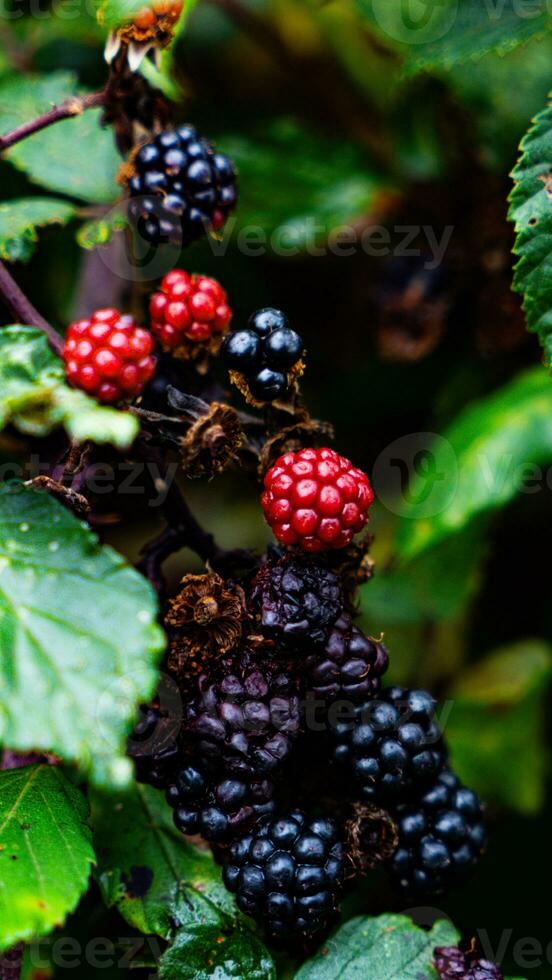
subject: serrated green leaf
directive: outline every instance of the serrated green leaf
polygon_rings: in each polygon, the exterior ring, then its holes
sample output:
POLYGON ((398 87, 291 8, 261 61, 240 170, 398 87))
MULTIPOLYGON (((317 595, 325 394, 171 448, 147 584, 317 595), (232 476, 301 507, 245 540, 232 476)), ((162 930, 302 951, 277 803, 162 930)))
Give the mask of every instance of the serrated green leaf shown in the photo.
POLYGON ((23 432, 42 437, 61 424, 71 437, 79 443, 89 439, 98 443, 110 443, 121 449, 127 448, 135 439, 139 429, 138 421, 129 413, 101 405, 81 391, 71 388, 66 384, 63 364, 52 352, 42 331, 35 328, 21 325, 14 325, 0 329, 0 429, 10 423, 23 432))
POLYGON ((552 368, 552 105, 537 116, 521 144, 521 157, 512 174, 515 186, 510 196, 509 218, 515 223, 516 237, 514 253, 519 259, 514 272, 513 288, 523 296, 528 329, 537 333, 544 352, 544 359, 547 366, 552 368))
POLYGON ((468 406, 436 442, 432 465, 415 476, 409 492, 412 501, 411 514, 402 517, 398 527, 397 548, 401 558, 410 559, 465 527, 476 515, 503 507, 522 490, 526 480, 530 487, 543 476, 538 468, 552 460, 552 390, 547 375, 538 367, 519 376, 502 388, 483 399, 468 406), (438 489, 438 506, 430 516, 416 519, 418 503, 432 493, 435 485, 438 489))
POLYGON ((316 956, 306 962, 295 975, 295 980, 354 980, 361 977, 373 980, 436 980, 436 971, 432 965, 434 949, 439 946, 456 945, 460 936, 450 922, 443 920, 438 921, 429 932, 417 927, 407 916, 388 914, 374 918, 359 917, 349 920, 330 937, 316 956))
POLYGON ((493 652, 459 678, 450 694, 452 704, 446 731, 455 770, 466 783, 478 791, 485 800, 498 802, 526 814, 539 812, 545 796, 548 761, 546 726, 547 693, 552 672, 552 650, 546 643, 536 640, 528 640, 493 652))
POLYGON ((166 980, 202 980, 211 977, 275 978, 271 957, 261 943, 249 930, 222 882, 220 871, 209 852, 200 850, 183 838, 175 828, 163 794, 147 786, 135 785, 129 792, 115 796, 93 795, 93 821, 98 859, 98 879, 107 907, 116 906, 127 922, 144 933, 158 935, 172 944, 159 963, 159 975, 166 980))
POLYGON ((46 934, 63 923, 86 889, 91 865, 95 859, 91 843, 91 833, 86 824, 88 809, 84 797, 63 775, 57 766, 36 765, 0 773, 0 952, 5 951, 19 941, 46 934))
POLYGON ((277 254, 288 255, 327 240, 330 233, 376 207, 381 195, 391 190, 391 181, 380 173, 357 147, 307 131, 292 118, 278 119, 249 135, 223 135, 218 142, 220 149, 234 160, 239 172, 241 196, 235 219, 236 231, 248 229, 252 234, 252 249, 262 247, 277 254))
MULTIPOLYGON (((5 153, 5 159, 27 174, 30 180, 51 190, 89 202, 108 203, 116 199, 119 193, 116 182, 117 171, 120 163, 111 132, 100 127, 101 109, 88 109, 80 115, 58 122, 18 143, 5 153)), ((4 134, 27 122, 76 94, 83 95, 85 91, 77 88, 75 75, 68 72, 54 72, 46 76, 29 76, 13 78, 0 84, 0 132, 4 134)))
POLYGON ((543 36, 550 25, 550 16, 545 4, 539 2, 521 10, 516 0, 505 0, 499 3, 486 3, 481 0, 438 0, 432 3, 420 0, 356 0, 359 9, 384 40, 405 55, 405 72, 410 75, 423 70, 441 70, 466 61, 476 59, 491 51, 503 54, 538 36, 543 36))
POLYGON ((37 197, 12 200, 0 205, 0 258, 6 261, 28 261, 34 252, 38 238, 37 229, 50 224, 65 224, 75 215, 75 209, 72 204, 54 198, 37 197))
POLYGON ((0 742, 15 750, 49 749, 66 760, 76 762, 96 783, 115 786, 128 783, 132 768, 125 754, 125 740, 134 720, 136 705, 151 696, 157 679, 156 667, 163 647, 163 636, 155 621, 158 604, 149 583, 110 548, 102 547, 93 533, 53 497, 28 486, 0 486, 0 687, 3 693, 0 708, 0 742))

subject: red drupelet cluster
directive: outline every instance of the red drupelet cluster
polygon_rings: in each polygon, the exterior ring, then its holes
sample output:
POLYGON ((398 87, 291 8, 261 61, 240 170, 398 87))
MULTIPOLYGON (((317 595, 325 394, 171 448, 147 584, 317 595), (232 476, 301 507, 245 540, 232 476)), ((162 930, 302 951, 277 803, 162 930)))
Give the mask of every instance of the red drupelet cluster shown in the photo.
POLYGON ((226 292, 218 282, 211 278, 176 269, 170 272, 162 279, 161 290, 152 295, 150 303, 151 329, 155 336, 166 349, 173 350, 185 346, 204 345, 223 334, 229 326, 232 316, 232 311, 228 305, 226 292))
POLYGON ((264 477, 265 490, 262 496, 262 504, 266 519, 276 537, 282 544, 290 546, 296 545, 309 553, 345 547, 351 543, 354 534, 362 530, 367 522, 369 509, 375 497, 367 476, 360 470, 353 467, 350 461, 328 447, 289 452, 279 458, 264 477))
POLYGON ((101 402, 111 404, 137 397, 154 374, 156 361, 153 355, 154 340, 149 331, 138 326, 131 315, 123 315, 113 308, 96 310, 91 317, 73 322, 68 328, 63 350, 67 376, 72 385, 83 390, 101 402))

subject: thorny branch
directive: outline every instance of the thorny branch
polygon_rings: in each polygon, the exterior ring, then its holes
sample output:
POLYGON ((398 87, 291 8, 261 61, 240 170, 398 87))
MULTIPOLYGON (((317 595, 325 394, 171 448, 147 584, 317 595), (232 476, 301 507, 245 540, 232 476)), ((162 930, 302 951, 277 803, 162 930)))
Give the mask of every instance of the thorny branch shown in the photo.
POLYGON ((0 261, 0 296, 9 310, 17 319, 19 323, 36 327, 45 333, 51 348, 57 355, 61 354, 63 343, 62 337, 39 313, 14 280, 3 262, 0 261))
POLYGON ((82 96, 71 96, 59 105, 52 108, 29 122, 23 124, 7 134, 0 137, 0 152, 4 151, 33 134, 59 121, 79 115, 87 109, 102 106, 106 98, 106 92, 103 90, 82 96))

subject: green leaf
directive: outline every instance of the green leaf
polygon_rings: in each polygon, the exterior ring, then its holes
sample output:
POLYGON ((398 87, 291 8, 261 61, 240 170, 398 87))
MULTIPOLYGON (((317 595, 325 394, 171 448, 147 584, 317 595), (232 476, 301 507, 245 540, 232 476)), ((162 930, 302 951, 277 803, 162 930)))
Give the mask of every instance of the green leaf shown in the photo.
POLYGON ((124 230, 128 223, 125 215, 121 211, 113 210, 110 214, 103 218, 86 222, 80 227, 77 233, 77 241, 79 246, 87 250, 92 250, 96 248, 110 243, 117 232, 124 230))
POLYGON ((521 157, 512 175, 515 185, 510 197, 509 217, 515 224, 516 237, 514 252, 519 259, 515 268, 513 288, 523 296, 528 329, 537 333, 544 352, 545 365, 552 368, 552 105, 537 116, 521 144, 521 157))
POLYGON ((0 772, 0 952, 4 952, 17 942, 46 934, 63 923, 86 889, 91 867, 95 859, 91 843, 91 833, 86 824, 88 809, 84 797, 64 776, 57 766, 37 765, 0 772))
POLYGON ((539 3, 520 11, 518 0, 503 0, 499 3, 486 3, 481 0, 441 0, 431 3, 420 0, 356 0, 361 12, 384 40, 404 53, 406 73, 410 74, 423 70, 441 70, 466 61, 478 58, 491 51, 503 54, 537 36, 543 36, 550 25, 550 17, 539 3))
POLYGON ((527 814, 537 813, 544 802, 548 769, 547 735, 546 730, 548 685, 552 674, 552 648, 539 640, 528 640, 494 652, 466 672, 458 681, 450 694, 451 710, 446 729, 454 766, 463 780, 478 791, 486 801, 495 801, 527 814))
POLYGON ((464 528, 476 515, 505 506, 525 485, 531 493, 543 478, 541 467, 552 459, 552 390, 547 375, 538 367, 519 376, 499 390, 467 407, 435 443, 430 466, 415 475, 409 491, 410 513, 405 502, 397 536, 397 550, 403 559, 410 559, 464 528), (435 499, 435 507, 429 516, 417 517, 422 506, 426 508, 435 499))
POLYGON ((110 443, 122 449, 129 447, 136 437, 139 427, 137 420, 128 413, 101 405, 81 391, 71 388, 66 384, 63 364, 50 349, 44 333, 36 328, 20 325, 14 325, 0 329, 0 429, 11 423, 21 431, 37 436, 43 436, 59 425, 63 425, 71 438, 79 442, 90 439, 98 443, 110 443))
POLYGON ((155 622, 157 603, 149 583, 109 547, 102 547, 88 527, 48 494, 21 485, 0 487, 0 683, 4 693, 0 710, 0 742, 15 750, 42 749, 52 751, 64 759, 76 762, 97 784, 126 785, 131 775, 131 765, 125 754, 125 741, 133 722, 137 704, 151 697, 157 680, 156 666, 163 646, 162 634, 155 622))
POLYGON ((375 918, 359 917, 349 920, 327 941, 317 955, 307 961, 295 975, 295 980, 354 980, 362 977, 371 980, 433 980, 437 974, 432 965, 434 949, 439 946, 456 945, 459 937, 451 923, 444 920, 438 921, 429 932, 414 925, 410 919, 402 915, 387 914, 375 918))
POLYGON ((379 174, 369 160, 355 146, 307 131, 294 120, 283 117, 248 135, 223 135, 218 142, 219 148, 233 159, 239 171, 241 196, 235 220, 237 231, 248 229, 252 239, 245 238, 245 248, 251 247, 255 254, 259 254, 259 248, 284 256, 308 249, 309 245, 325 242, 330 234, 340 226, 368 213, 377 206, 382 195, 392 189, 389 179, 379 174))
POLYGON ((36 197, 13 200, 0 205, 0 258, 6 261, 28 261, 34 252, 38 238, 37 229, 50 224, 65 224, 75 215, 75 209, 72 204, 54 198, 36 197))
MULTIPOLYGON (((111 203, 119 194, 116 182, 119 161, 111 132, 100 127, 101 109, 88 109, 80 115, 58 122, 15 145, 5 153, 5 159, 27 174, 31 181, 49 189, 89 202, 100 203, 111 203)), ((31 76, 12 78, 0 85, 0 133, 6 133, 29 121, 72 96, 84 94, 84 89, 77 89, 75 76, 68 72, 54 72, 47 76, 31 76)))
POLYGON ((136 784, 128 793, 108 797, 95 793, 92 802, 98 865, 98 877, 103 896, 108 907, 116 906, 127 922, 144 933, 157 935, 172 943, 159 963, 159 975, 166 980, 200 980, 211 977, 275 978, 274 968, 270 955, 248 928, 221 880, 221 874, 209 851, 199 849, 184 839, 175 828, 163 794, 149 787, 136 784))

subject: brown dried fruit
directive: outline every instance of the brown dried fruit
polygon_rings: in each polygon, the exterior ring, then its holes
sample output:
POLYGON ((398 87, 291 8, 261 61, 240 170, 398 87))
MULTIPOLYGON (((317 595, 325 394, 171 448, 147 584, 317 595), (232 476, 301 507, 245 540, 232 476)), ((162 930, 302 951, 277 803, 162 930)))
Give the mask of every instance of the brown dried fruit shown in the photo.
POLYGON ((210 572, 201 575, 189 574, 182 579, 179 593, 170 601, 165 621, 171 629, 169 668, 179 675, 186 674, 192 676, 201 672, 209 662, 222 656, 236 647, 242 636, 244 620, 246 616, 244 592, 239 586, 227 584, 217 573, 210 572))
POLYGON ((236 459, 243 440, 243 431, 236 411, 229 406, 214 402, 209 407, 208 411, 193 423, 181 441, 182 466, 188 476, 193 477, 212 476, 220 472, 229 464, 236 459))

